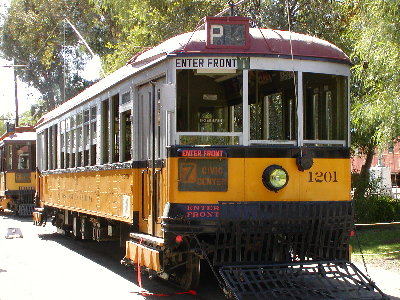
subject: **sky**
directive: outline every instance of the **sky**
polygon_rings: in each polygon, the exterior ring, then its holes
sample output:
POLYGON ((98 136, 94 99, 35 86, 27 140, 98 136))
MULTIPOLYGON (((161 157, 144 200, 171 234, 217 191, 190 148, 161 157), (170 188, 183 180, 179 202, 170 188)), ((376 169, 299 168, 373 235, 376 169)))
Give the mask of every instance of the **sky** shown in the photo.
MULTIPOLYGON (((0 115, 2 115, 10 112, 15 115, 14 76, 13 72, 13 68, 2 66, 12 65, 13 63, 2 58, 0 52, 0 115)), ((17 83, 18 87, 17 90, 18 94, 19 106, 19 112, 21 113, 26 111, 30 109, 31 104, 34 104, 36 98, 41 96, 36 90, 30 88, 25 84, 19 81, 17 83)), ((5 13, 10 1, 8 0, 0 0, 0 12, 1 14, 5 13)))
MULTIPOLYGON (((14 64, 12 61, 7 61, 2 57, 2 53, 0 51, 0 116, 11 112, 14 117, 15 115, 15 96, 13 67, 2 67, 7 66, 14 64)), ((32 104, 35 104, 40 97, 41 96, 39 91, 18 80, 17 83, 17 89, 18 101, 19 115, 29 110, 32 104)), ((97 56, 87 62, 83 75, 86 79, 91 80, 99 78, 100 66, 100 58, 97 56)), ((10 0, 0 0, 0 14, 4 14, 9 6, 10 0)), ((0 26, 2 22, 0 19, 0 26)))

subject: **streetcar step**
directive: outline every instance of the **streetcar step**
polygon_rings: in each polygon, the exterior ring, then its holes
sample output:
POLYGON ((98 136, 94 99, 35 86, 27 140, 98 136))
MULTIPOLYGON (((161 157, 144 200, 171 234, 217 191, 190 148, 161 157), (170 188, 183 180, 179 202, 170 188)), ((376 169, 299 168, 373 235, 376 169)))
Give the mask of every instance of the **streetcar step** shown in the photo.
POLYGON ((130 237, 138 240, 139 241, 141 240, 150 242, 160 246, 164 245, 164 239, 162 238, 156 237, 151 235, 140 233, 130 233, 130 237))
POLYGON ((389 299, 376 285, 353 264, 347 261, 336 261, 334 262, 312 262, 284 264, 256 265, 246 265, 224 266, 219 269, 220 274, 225 282, 231 294, 238 300, 255 299, 278 299, 282 300, 291 299, 389 299))
POLYGON ((18 213, 19 216, 32 216, 33 210, 34 212, 35 205, 33 204, 19 204, 17 213, 18 213))

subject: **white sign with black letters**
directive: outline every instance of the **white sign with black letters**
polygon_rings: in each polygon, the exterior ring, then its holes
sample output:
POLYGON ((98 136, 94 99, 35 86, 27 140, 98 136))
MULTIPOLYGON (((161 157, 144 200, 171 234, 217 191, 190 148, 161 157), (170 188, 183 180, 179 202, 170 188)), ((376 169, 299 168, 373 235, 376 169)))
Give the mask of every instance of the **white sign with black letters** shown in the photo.
POLYGON ((189 57, 191 58, 185 57, 187 58, 176 58, 175 63, 175 67, 178 69, 238 69, 238 61, 237 57, 189 57))

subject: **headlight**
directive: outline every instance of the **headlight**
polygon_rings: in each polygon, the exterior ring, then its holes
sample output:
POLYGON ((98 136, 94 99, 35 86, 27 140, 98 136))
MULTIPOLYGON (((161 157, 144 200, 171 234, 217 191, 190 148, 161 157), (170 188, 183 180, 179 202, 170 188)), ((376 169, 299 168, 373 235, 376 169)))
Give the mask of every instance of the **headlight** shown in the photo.
POLYGON ((279 190, 283 188, 287 185, 289 178, 287 171, 282 167, 278 165, 271 165, 264 170, 262 177, 262 181, 265 187, 266 187, 270 190, 277 192, 279 190))

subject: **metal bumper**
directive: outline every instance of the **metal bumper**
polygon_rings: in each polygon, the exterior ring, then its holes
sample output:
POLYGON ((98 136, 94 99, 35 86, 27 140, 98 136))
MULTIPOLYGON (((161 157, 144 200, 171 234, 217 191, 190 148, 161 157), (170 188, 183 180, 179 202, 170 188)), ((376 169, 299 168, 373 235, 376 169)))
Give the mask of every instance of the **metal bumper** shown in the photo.
POLYGON ((228 288, 234 297, 239 300, 252 299, 277 299, 281 300, 292 299, 383 299, 389 299, 382 291, 355 266, 352 263, 344 261, 338 261, 334 262, 318 262, 282 264, 241 266, 226 266, 220 268, 220 274, 228 288))
POLYGON ((176 234, 196 235, 211 259, 214 266, 245 264, 287 263, 297 261, 307 261, 311 259, 315 261, 338 260, 348 260, 349 252, 348 245, 350 232, 353 228, 353 213, 351 201, 327 201, 301 202, 268 201, 263 202, 220 202, 218 206, 219 216, 213 219, 187 218, 187 212, 181 210, 186 206, 175 206, 171 204, 169 218, 164 220, 164 231, 176 234))

